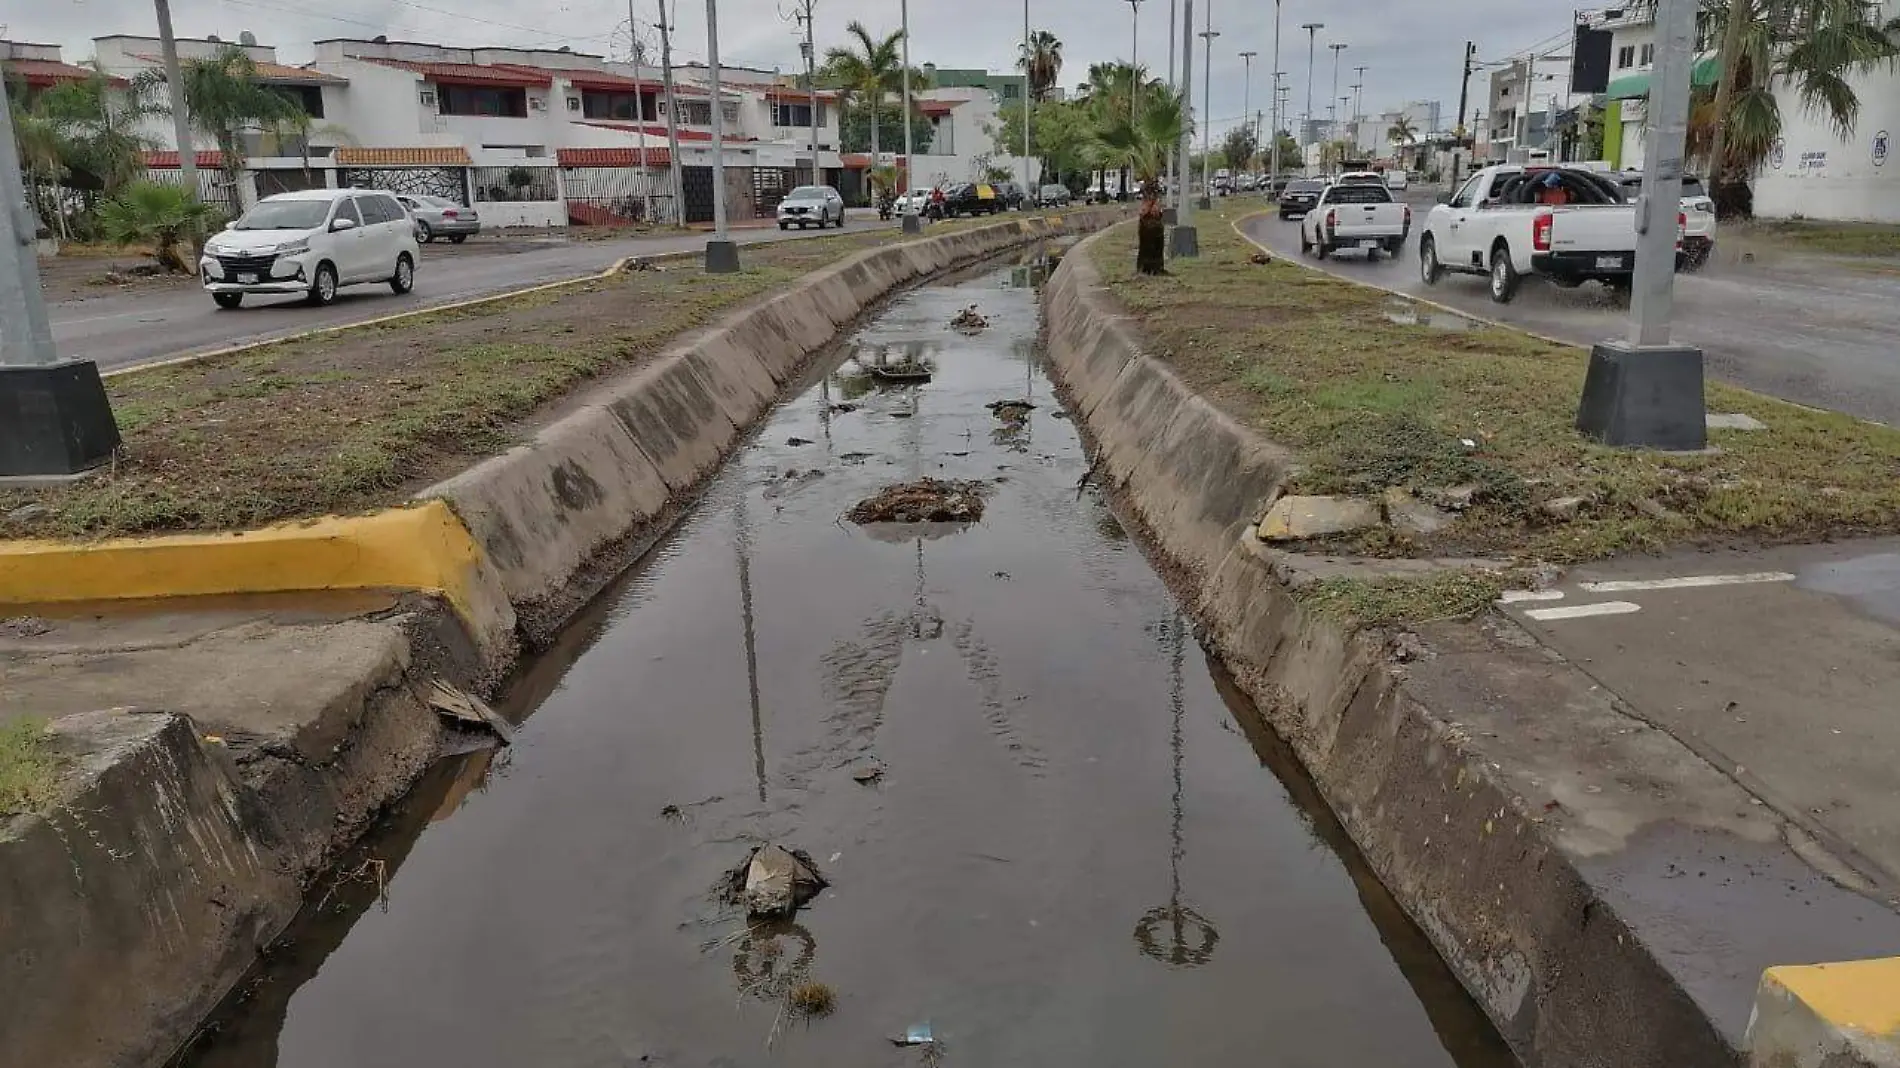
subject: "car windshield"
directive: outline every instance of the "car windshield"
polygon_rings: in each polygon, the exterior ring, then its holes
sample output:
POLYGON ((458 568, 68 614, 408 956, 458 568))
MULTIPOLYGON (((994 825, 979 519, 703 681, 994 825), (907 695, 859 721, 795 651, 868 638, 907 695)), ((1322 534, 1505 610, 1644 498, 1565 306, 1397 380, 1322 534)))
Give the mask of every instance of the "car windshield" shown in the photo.
POLYGON ((289 199, 261 201, 241 217, 234 228, 241 231, 260 230, 308 230, 322 225, 329 213, 331 202, 327 200, 289 199))
POLYGON ((817 187, 796 187, 784 198, 788 200, 821 200, 825 199, 824 187, 817 187))

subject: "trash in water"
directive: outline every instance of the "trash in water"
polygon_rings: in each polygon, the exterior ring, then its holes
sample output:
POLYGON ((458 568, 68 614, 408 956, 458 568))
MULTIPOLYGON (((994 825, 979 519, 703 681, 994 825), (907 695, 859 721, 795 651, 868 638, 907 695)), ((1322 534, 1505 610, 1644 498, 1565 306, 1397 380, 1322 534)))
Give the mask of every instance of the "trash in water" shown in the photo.
POLYGON ((970 305, 958 313, 949 324, 952 329, 963 334, 972 335, 988 328, 990 324, 989 320, 979 312, 976 305, 970 305))
POLYGON ((682 809, 676 804, 667 804, 662 808, 661 813, 662 818, 676 821, 685 819, 682 809))
POLYGON ((870 459, 872 454, 865 452, 848 452, 839 455, 837 458, 840 462, 848 464, 858 464, 870 459))
POLYGON ((787 918, 827 886, 809 855, 800 850, 788 850, 775 844, 768 844, 754 850, 743 863, 731 871, 725 879, 725 894, 728 899, 745 907, 750 917, 787 918))
POLYGON ((927 479, 891 486, 855 505, 845 516, 854 523, 863 524, 886 522, 909 523, 934 522, 975 522, 981 519, 984 511, 983 484, 979 482, 927 479))
POLYGON ((835 403, 830 405, 827 410, 832 414, 848 414, 858 410, 859 405, 852 403, 835 403))
POLYGON ((882 779, 884 772, 881 767, 874 765, 867 765, 852 771, 852 778, 857 782, 864 785, 870 785, 876 783, 882 779))
POLYGON ((1030 413, 1037 407, 1033 403, 1023 400, 1000 400, 989 403, 986 408, 1007 426, 1019 427, 1026 423, 1030 413))
POLYGON ((814 443, 811 440, 796 436, 792 436, 787 439, 786 444, 793 447, 806 446, 814 443))
POLYGON ((514 727, 482 700, 438 678, 433 680, 427 698, 427 703, 440 714, 460 726, 485 729, 491 732, 505 745, 512 742, 514 727))
POLYGON ((890 1036, 890 1041, 894 1044, 902 1047, 929 1045, 934 1043, 932 1027, 928 1022, 910 1025, 903 1033, 890 1036))

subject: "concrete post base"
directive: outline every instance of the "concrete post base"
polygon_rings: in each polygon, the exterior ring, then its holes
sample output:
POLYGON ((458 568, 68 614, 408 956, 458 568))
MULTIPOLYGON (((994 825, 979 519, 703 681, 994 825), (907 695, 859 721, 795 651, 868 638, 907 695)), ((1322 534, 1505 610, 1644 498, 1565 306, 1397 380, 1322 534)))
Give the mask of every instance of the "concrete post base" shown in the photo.
POLYGON ((735 273, 741 269, 737 245, 730 240, 713 239, 708 241, 705 250, 705 271, 710 274, 735 273))
POLYGON ((922 221, 918 215, 903 215, 901 225, 901 233, 908 235, 921 234, 923 230, 922 221))
POLYGON ((1178 210, 1172 207, 1164 207, 1162 215, 1164 225, 1173 226, 1177 224, 1178 220, 1178 210))
POLYGON ((1197 199, 1196 205, 1198 209, 1204 211, 1211 210, 1212 202, 1208 196, 1203 195, 1197 199))
POLYGON ((1684 346, 1638 348, 1623 342, 1603 342, 1593 347, 1575 427, 1585 436, 1606 445, 1697 452, 1707 444, 1702 350, 1684 346))
POLYGON ((114 416, 96 365, 92 361, 70 360, 41 365, 0 366, 0 478, 30 476, 69 476, 88 470, 110 459, 121 440, 114 416))
POLYGON ((1198 257, 1198 229, 1191 225, 1177 225, 1170 232, 1169 255, 1174 258, 1189 258, 1198 257))

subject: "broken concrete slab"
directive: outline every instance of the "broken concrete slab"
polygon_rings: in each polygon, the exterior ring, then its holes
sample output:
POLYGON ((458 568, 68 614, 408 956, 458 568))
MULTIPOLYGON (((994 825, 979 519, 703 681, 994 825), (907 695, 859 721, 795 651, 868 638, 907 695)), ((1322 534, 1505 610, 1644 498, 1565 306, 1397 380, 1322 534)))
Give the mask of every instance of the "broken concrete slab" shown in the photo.
POLYGON ((1456 521, 1456 516, 1418 499, 1402 487, 1390 487, 1384 492, 1383 503, 1388 524, 1403 532, 1420 535, 1431 535, 1444 529, 1456 521))
POLYGON ((727 876, 727 896, 745 908, 749 918, 788 918, 828 885, 819 873, 811 857, 802 850, 789 850, 776 844, 768 844, 754 849, 745 862, 727 876))
POLYGON ((1258 527, 1258 536, 1265 541, 1293 541, 1354 532, 1379 526, 1384 520, 1378 503, 1357 498, 1324 496, 1285 496, 1276 501, 1258 527))

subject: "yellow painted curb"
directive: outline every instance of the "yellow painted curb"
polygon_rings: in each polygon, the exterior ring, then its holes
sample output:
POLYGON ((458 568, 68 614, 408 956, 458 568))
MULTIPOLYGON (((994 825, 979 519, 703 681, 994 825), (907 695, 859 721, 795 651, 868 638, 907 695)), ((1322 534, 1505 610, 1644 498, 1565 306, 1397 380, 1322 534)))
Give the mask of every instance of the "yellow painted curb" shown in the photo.
POLYGON ((416 506, 351 517, 327 517, 235 533, 175 535, 90 542, 34 541, 0 542, 0 604, 19 605, 214 595, 350 589, 399 589, 441 593, 465 621, 481 617, 479 579, 483 553, 448 504, 435 499, 416 506))
POLYGON ((1900 957, 1798 966, 1784 966, 1767 969, 1762 978, 1763 989, 1777 987, 1807 1007, 1817 1017, 1840 1030, 1886 1039, 1900 1038, 1900 957))

